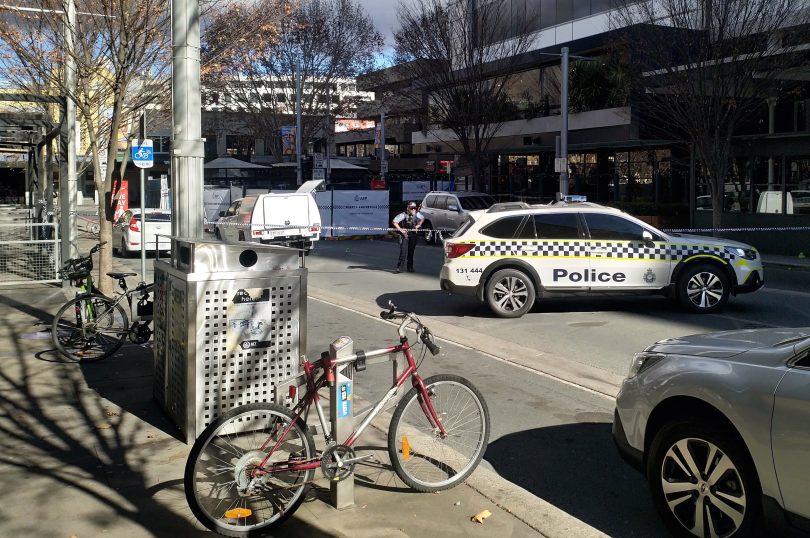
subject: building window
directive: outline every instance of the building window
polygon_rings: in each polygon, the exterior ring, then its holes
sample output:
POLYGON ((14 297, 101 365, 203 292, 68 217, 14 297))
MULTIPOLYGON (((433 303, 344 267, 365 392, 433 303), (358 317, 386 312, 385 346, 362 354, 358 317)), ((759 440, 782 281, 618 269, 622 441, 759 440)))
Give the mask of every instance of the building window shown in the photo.
POLYGON ((248 135, 226 135, 226 152, 228 155, 239 156, 252 156, 255 152, 255 137, 248 135))

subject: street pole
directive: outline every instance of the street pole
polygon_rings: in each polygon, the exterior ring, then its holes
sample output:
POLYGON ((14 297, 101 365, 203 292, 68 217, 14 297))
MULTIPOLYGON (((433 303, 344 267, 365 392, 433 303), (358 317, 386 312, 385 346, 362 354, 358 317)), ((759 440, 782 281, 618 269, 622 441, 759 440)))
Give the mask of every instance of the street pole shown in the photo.
POLYGON ((568 194, 569 183, 568 172, 568 90, 569 68, 569 47, 561 47, 562 58, 561 65, 561 119, 560 142, 560 155, 563 165, 560 174, 560 194, 564 196, 568 194))
POLYGON ((172 31, 172 105, 173 127, 171 184, 172 234, 177 237, 201 240, 203 224, 203 170, 204 146, 201 135, 200 60, 200 13, 198 0, 171 0, 172 31))
POLYGON ((386 175, 386 171, 385 138, 385 112, 381 112, 380 119, 381 123, 380 128, 380 179, 385 182, 386 175))
POLYGON ((301 103, 302 81, 302 70, 300 58, 298 58, 296 65, 296 142, 297 176, 297 185, 301 186, 303 182, 302 165, 302 132, 301 103))
POLYGON ((68 0, 65 27, 65 36, 66 42, 64 63, 65 67, 64 78, 66 93, 64 100, 62 131, 60 138, 60 203, 61 207, 60 230, 61 243, 60 252, 62 261, 78 257, 77 197, 76 154, 76 112, 75 103, 72 98, 76 90, 75 40, 76 10, 74 0, 68 0))
MULTIPOLYGON (((146 248, 145 239, 146 235, 145 220, 145 169, 140 167, 140 211, 141 223, 140 227, 141 231, 141 281, 145 283, 146 265, 146 248)), ((141 144, 146 137, 145 107, 141 115, 140 120, 139 133, 141 144)), ((156 250, 159 250, 159 238, 156 237, 156 250)))
POLYGON ((326 126, 326 162, 325 183, 329 184, 331 177, 331 153, 330 149, 333 126, 331 119, 331 82, 327 86, 327 103, 326 126))

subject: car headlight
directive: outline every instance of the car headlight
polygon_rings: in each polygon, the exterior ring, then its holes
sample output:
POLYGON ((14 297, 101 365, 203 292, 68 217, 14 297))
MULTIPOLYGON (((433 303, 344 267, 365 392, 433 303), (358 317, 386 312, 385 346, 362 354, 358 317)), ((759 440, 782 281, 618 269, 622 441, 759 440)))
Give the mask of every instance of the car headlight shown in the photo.
POLYGON ((726 252, 747 260, 753 260, 757 258, 757 251, 754 249, 749 249, 737 247, 725 247, 726 252))
POLYGON ((637 376, 644 370, 663 359, 665 355, 658 353, 653 353, 644 351, 646 352, 635 353, 628 372, 627 378, 631 379, 637 376))

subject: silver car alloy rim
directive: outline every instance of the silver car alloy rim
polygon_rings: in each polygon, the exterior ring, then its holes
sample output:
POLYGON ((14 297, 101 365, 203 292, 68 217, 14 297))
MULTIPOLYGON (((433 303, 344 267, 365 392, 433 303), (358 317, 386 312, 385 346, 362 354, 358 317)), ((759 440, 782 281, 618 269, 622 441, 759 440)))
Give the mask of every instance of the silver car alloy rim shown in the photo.
POLYGON ((723 284, 721 279, 713 273, 709 272, 699 272, 692 276, 687 285, 687 294, 691 302, 698 307, 702 309, 710 308, 719 303, 723 295, 723 284))
POLYGON ((493 295, 496 303, 501 310, 506 311, 516 311, 523 307, 526 303, 528 298, 528 289, 522 279, 515 277, 505 277, 497 282, 493 290, 493 295))
POLYGON ((678 441, 669 448, 663 460, 661 470, 661 482, 664 499, 672 513, 682 526, 694 535, 702 538, 729 537, 736 533, 744 519, 747 503, 746 493, 738 471, 733 461, 715 445, 702 439, 687 438, 678 441))

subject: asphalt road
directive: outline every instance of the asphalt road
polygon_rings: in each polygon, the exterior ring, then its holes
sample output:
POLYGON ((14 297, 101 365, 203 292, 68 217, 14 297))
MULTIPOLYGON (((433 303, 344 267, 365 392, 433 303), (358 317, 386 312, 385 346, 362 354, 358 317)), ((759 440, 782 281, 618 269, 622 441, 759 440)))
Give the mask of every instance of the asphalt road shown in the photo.
MULTIPOLYGON (((441 248, 419 245, 416 255, 416 273, 393 274, 399 247, 391 241, 321 241, 307 259, 309 286, 347 299, 343 307, 310 297, 308 309, 308 354, 316 356, 337 336, 347 334, 355 338, 356 348, 366 350, 391 344, 397 337, 391 325, 358 312, 356 304, 385 307, 390 299, 401 307, 469 331, 477 341, 508 342, 538 351, 555 360, 588 365, 616 378, 625 374, 631 355, 658 339, 706 331, 773 325, 810 326, 810 273, 766 269, 767 287, 756 293, 734 298, 724 312, 714 315, 689 314, 664 298, 556 299, 541 302, 522 319, 503 320, 492 316, 487 307, 474 299, 454 296, 438 289, 438 274, 442 258, 441 248)), ((509 358, 444 343, 440 358, 428 357, 420 370, 428 375, 441 372, 456 373, 472 379, 488 400, 492 419, 492 435, 484 463, 513 483, 610 536, 660 536, 666 534, 651 504, 644 480, 619 459, 610 435, 613 405, 611 398, 507 362, 509 358)), ((358 376, 357 391, 369 400, 381 396, 390 382, 391 371, 381 364, 358 376)), ((139 272, 140 259, 120 260, 116 262, 139 272)))
POLYGON ((439 289, 438 276, 444 254, 439 247, 419 245, 415 258, 416 273, 393 274, 399 248, 393 241, 367 240, 362 241, 321 241, 307 260, 310 285, 374 302, 383 308, 390 300, 401 307, 495 338, 513 342, 564 360, 574 361, 599 368, 617 375, 624 375, 633 353, 660 339, 705 332, 771 326, 810 326, 810 273, 775 269, 765 271, 767 286, 755 293, 733 297, 725 309, 718 314, 698 315, 684 311, 678 304, 663 297, 580 297, 545 299, 538 302, 530 313, 519 319, 495 318, 486 305, 473 298, 453 295, 439 289))

